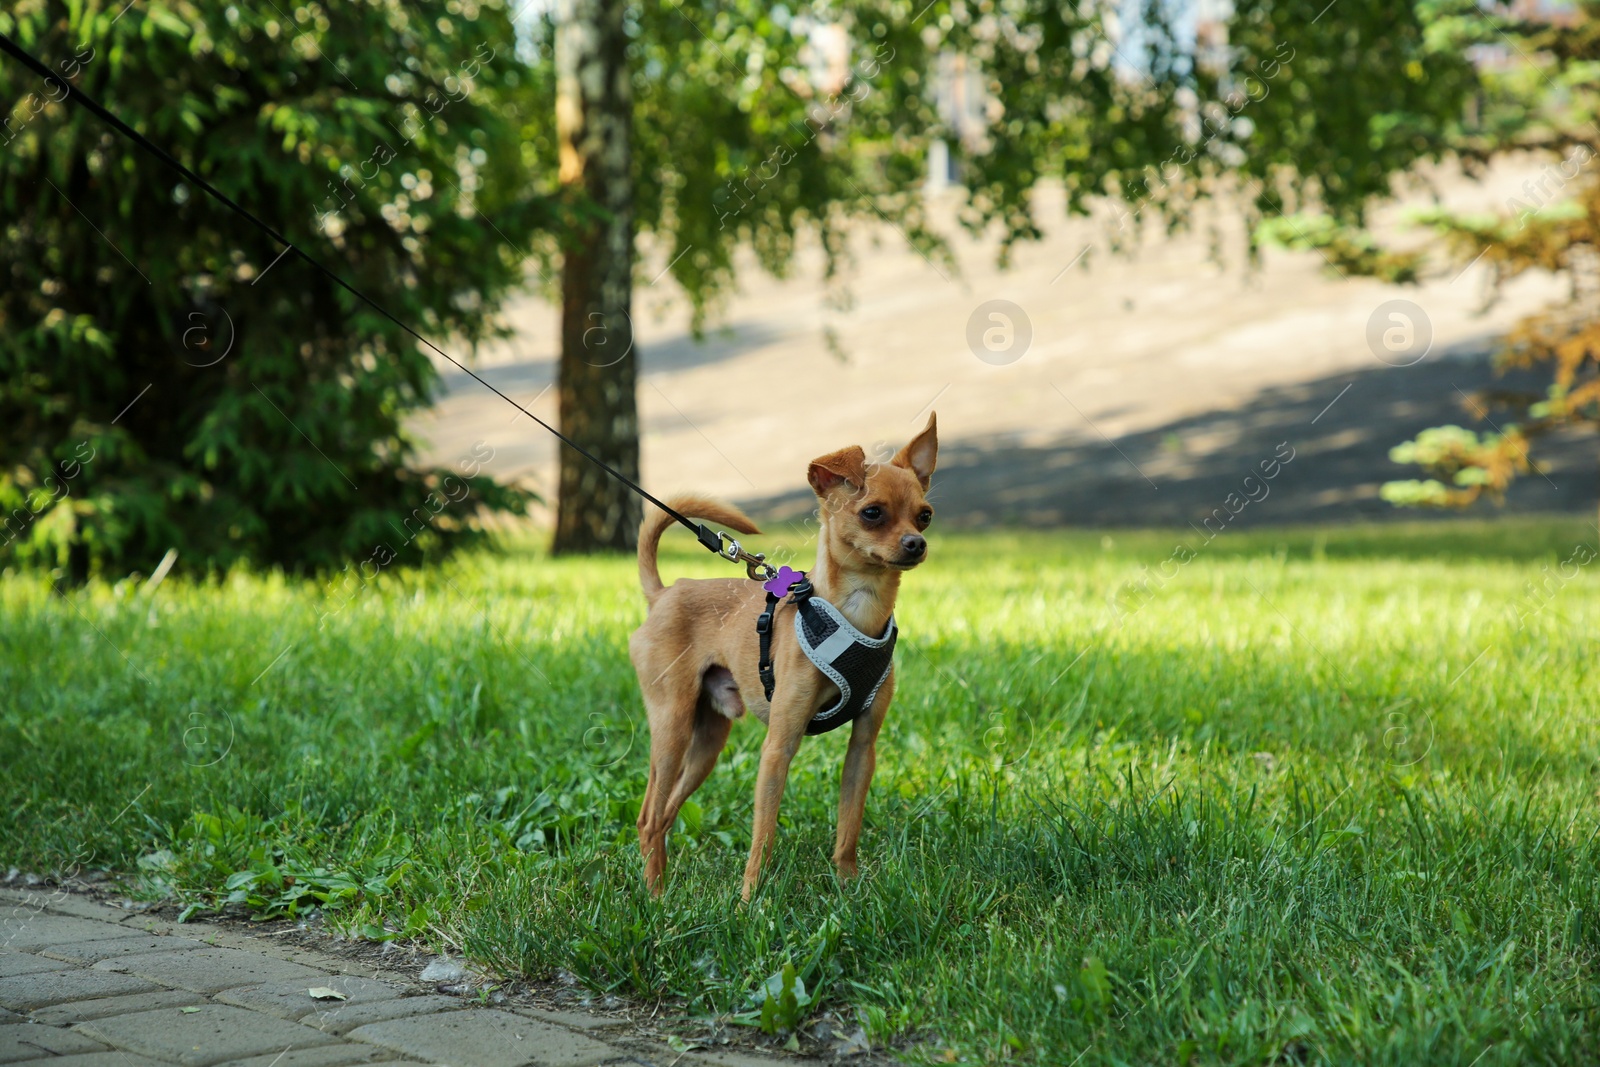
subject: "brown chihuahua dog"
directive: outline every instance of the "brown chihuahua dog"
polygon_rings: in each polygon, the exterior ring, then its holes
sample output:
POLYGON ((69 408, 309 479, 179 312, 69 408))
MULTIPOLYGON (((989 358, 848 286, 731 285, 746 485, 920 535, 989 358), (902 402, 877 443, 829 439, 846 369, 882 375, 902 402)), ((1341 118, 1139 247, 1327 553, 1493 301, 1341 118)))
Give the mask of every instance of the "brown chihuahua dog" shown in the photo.
MULTIPOLYGON (((755 795, 753 838, 743 882, 743 897, 750 899, 771 846, 789 767, 814 716, 841 696, 840 689, 811 662, 796 636, 794 602, 779 602, 772 627, 772 661, 776 684, 769 704, 761 680, 756 622, 766 603, 762 583, 747 579, 681 580, 664 589, 657 567, 658 542, 673 518, 653 507, 642 523, 639 540, 639 576, 650 607, 647 621, 629 638, 630 655, 640 680, 651 736, 648 783, 637 825, 647 884, 654 894, 662 890, 666 864, 665 839, 684 802, 709 776, 729 735, 732 721, 750 710, 767 725, 755 795)), ((926 428, 885 464, 868 463, 861 447, 852 446, 814 460, 807 477, 819 500, 818 557, 808 577, 816 596, 830 603, 864 636, 886 634, 903 574, 927 559, 925 531, 933 515, 925 497, 937 460, 936 420, 931 415, 926 428)), ((834 864, 843 878, 857 874, 857 849, 867 794, 875 763, 875 742, 893 694, 892 666, 863 713, 854 719, 843 769, 834 864)), ((701 497, 678 497, 668 503, 680 512, 750 535, 760 531, 734 506, 701 497)))

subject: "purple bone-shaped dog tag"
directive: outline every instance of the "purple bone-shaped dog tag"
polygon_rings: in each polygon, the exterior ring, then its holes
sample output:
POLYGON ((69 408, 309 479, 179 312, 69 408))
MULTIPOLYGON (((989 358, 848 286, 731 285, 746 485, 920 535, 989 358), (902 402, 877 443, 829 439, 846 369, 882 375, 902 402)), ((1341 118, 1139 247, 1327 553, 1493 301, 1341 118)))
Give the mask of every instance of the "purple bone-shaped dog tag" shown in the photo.
POLYGON ((791 588, 805 578, 804 572, 797 571, 785 565, 780 567, 777 573, 770 579, 763 583, 763 588, 774 596, 781 597, 787 595, 791 588))

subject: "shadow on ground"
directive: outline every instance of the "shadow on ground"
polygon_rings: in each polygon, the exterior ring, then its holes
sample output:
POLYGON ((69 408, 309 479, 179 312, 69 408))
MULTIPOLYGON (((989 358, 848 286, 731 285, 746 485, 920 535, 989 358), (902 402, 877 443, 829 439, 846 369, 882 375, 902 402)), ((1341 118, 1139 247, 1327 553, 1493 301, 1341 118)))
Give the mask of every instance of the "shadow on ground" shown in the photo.
MULTIPOLYGON (((1428 427, 1453 423, 1484 432, 1492 428, 1469 407, 1467 396, 1484 387, 1541 390, 1549 378, 1538 374, 1496 375, 1482 343, 1437 354, 1410 368, 1380 366, 1262 392, 1242 407, 1209 412, 1109 441, 1085 422, 1081 432, 1040 444, 1005 435, 949 443, 942 448, 932 496, 942 524, 961 526, 1174 526, 1205 521, 1232 494, 1245 495, 1243 480, 1276 456, 1293 456, 1267 486, 1268 495, 1231 518, 1229 526, 1417 519, 1442 513, 1395 508, 1378 497, 1384 481, 1421 476, 1417 469, 1391 462, 1388 450, 1428 427)), ((1576 432, 1540 439, 1533 454, 1543 471, 1520 478, 1509 495, 1505 511, 1592 513, 1600 493, 1600 447, 1592 435, 1576 432)), ((755 516, 770 522, 800 517, 815 506, 809 489, 743 502, 755 516)), ((1502 427, 1510 417, 1506 410, 1490 410, 1489 417, 1502 427)))
MULTIPOLYGON (((702 340, 685 333, 665 340, 639 344, 637 349, 639 372, 644 375, 678 372, 733 360, 774 344, 785 336, 786 332, 764 321, 724 327, 710 331, 702 340)), ((541 389, 554 381, 557 370, 557 359, 553 354, 535 358, 473 367, 478 376, 504 391, 519 392, 541 389)), ((441 372, 441 396, 479 389, 472 376, 463 371, 447 369, 441 372)))

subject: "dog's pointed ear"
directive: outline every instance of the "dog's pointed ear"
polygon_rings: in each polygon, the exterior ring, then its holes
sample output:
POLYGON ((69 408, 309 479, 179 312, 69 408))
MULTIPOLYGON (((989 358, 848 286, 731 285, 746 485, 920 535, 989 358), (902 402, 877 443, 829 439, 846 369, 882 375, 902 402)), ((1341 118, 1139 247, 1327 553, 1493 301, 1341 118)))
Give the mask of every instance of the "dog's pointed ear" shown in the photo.
POLYGON ((861 447, 855 445, 812 460, 808 470, 808 481, 818 496, 824 496, 836 486, 847 482, 858 491, 865 486, 866 476, 865 453, 861 447))
POLYGON ((892 464, 911 470, 916 476, 924 491, 928 490, 937 462, 938 447, 936 425, 936 413, 930 413, 930 417, 924 430, 908 443, 893 457, 892 464))

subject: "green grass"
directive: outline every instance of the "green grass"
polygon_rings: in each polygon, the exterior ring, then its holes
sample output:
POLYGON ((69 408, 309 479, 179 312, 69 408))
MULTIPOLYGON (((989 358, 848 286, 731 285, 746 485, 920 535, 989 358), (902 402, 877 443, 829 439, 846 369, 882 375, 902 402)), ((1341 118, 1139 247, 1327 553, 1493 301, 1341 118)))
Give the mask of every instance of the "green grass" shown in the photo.
MULTIPOLYGON (((624 640, 644 614, 631 561, 554 561, 525 550, 466 558, 433 570, 385 575, 343 607, 318 584, 242 573, 203 583, 169 581, 147 600, 136 582, 90 585, 64 600, 36 575, 0 580, 0 863, 108 866, 209 908, 233 896, 261 914, 329 902, 334 920, 374 937, 406 932, 537 978, 565 968, 593 988, 667 1002, 686 1015, 747 1012, 762 981, 792 962, 823 1007, 862 1019, 877 1040, 913 1038, 911 1059, 1072 1063, 1577 1063, 1600 1057, 1600 908, 1595 565, 1563 584, 1549 576, 1596 531, 1580 521, 1513 521, 1224 534, 1173 575, 1138 594, 1128 585, 1170 556, 1173 534, 1021 534, 937 537, 932 562, 905 582, 897 700, 885 729, 862 849, 864 878, 838 885, 829 865, 842 732, 809 741, 790 781, 775 865, 754 905, 737 904, 761 726, 748 717, 675 834, 672 882, 659 902, 643 894, 632 830, 648 747, 624 640)), ((674 538, 668 574, 713 575, 731 570, 674 538)))

